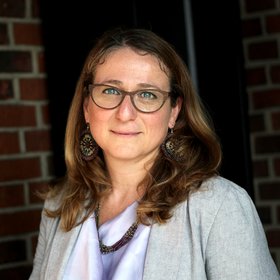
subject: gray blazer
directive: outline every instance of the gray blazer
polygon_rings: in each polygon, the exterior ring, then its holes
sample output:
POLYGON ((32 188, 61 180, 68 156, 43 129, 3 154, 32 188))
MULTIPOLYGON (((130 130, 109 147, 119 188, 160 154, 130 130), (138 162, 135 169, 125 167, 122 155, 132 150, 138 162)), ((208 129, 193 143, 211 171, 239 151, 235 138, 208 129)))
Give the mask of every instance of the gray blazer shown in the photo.
MULTIPOLYGON (((151 229, 145 263, 143 279, 148 280, 237 280, 279 280, 280 276, 270 254, 263 228, 253 203, 244 189, 221 177, 217 177, 205 182, 199 191, 191 195, 190 199, 180 204, 175 208, 173 217, 164 225, 153 224, 151 229)), ((47 280, 62 279, 66 265, 79 234, 81 225, 66 233, 59 228, 59 219, 52 219, 42 215, 40 231, 33 269, 30 280, 47 280)), ((56 208, 55 201, 46 201, 45 208, 56 208)))

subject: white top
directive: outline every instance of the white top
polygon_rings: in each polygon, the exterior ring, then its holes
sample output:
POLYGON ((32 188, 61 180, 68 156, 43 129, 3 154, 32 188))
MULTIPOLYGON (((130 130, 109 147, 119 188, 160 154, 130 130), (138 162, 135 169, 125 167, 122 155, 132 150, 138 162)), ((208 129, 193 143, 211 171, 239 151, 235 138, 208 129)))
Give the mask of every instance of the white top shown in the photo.
MULTIPOLYGON (((125 245, 116 251, 108 254, 100 254, 98 235, 94 216, 92 216, 83 223, 83 224, 76 243, 66 268, 63 280, 115 280, 119 279, 126 280, 141 280, 143 276, 144 263, 150 230, 150 227, 140 224, 139 225, 132 239, 125 245)), ((121 213, 113 219, 108 221, 100 226, 99 231, 100 238, 105 245, 109 246, 120 240, 129 227, 135 222, 136 216, 136 210, 138 203, 134 202, 121 213)))

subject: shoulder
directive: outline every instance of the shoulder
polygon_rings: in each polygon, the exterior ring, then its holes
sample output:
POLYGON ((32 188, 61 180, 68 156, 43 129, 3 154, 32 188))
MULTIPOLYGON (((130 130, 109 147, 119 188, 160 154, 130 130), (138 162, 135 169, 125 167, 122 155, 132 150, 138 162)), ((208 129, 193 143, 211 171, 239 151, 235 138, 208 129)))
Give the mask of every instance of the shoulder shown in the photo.
POLYGON ((42 193, 42 197, 44 200, 44 209, 46 209, 52 211, 57 210, 67 195, 67 190, 69 187, 68 179, 65 177, 61 177, 63 178, 56 178, 50 181, 48 185, 48 189, 44 192, 42 193))
POLYGON ((246 203, 251 203, 251 198, 245 189, 233 182, 227 179, 220 176, 216 176, 209 179, 204 182, 203 183, 198 191, 190 195, 190 201, 194 201, 197 203, 209 203, 209 207, 216 207, 224 203, 230 202, 235 203, 239 202, 246 203))
POLYGON ((67 186, 65 182, 59 182, 59 183, 52 185, 49 190, 46 194, 45 196, 44 209, 51 210, 49 211, 54 211, 58 209, 61 205, 65 196, 66 196, 66 192, 67 186))
POLYGON ((212 223, 219 218, 222 219, 228 219, 228 217, 236 217, 244 221, 248 221, 257 218, 258 221, 258 215, 256 211, 255 206, 251 198, 245 189, 233 182, 223 177, 218 176, 209 179, 204 182, 199 190, 191 194, 186 204, 188 213, 196 219, 207 221, 207 223, 212 223))
POLYGON ((211 195, 212 196, 217 197, 217 198, 226 194, 231 194, 237 196, 248 196, 248 194, 245 189, 233 182, 225 178, 220 176, 216 176, 204 181, 197 193, 203 196, 204 194, 207 196, 211 195))
POLYGON ((50 197, 46 198, 45 202, 44 203, 44 209, 46 209, 51 211, 58 210, 56 209, 60 206, 61 202, 61 195, 57 195, 53 197, 50 197))
POLYGON ((241 244, 245 241, 244 246, 248 246, 252 241, 252 235, 256 238, 257 242, 265 244, 265 238, 262 225, 253 202, 251 198, 244 188, 227 179, 218 176, 207 180, 202 185, 200 189, 189 197, 180 213, 186 217, 187 224, 191 225, 191 230, 193 231, 193 235, 198 236, 204 250, 207 248, 211 251, 216 251, 215 247, 220 248, 221 244, 229 244, 228 247, 232 248, 237 246, 234 242, 241 244))
POLYGON ((215 177, 204 182, 199 191, 191 196, 188 207, 189 217, 189 221, 195 229, 195 234, 200 237, 204 250, 204 255, 207 260, 207 273, 217 279, 226 272, 230 274, 235 275, 235 279, 244 279, 245 275, 248 275, 248 279, 276 279, 277 272, 274 264, 271 258, 264 230, 254 204, 251 198, 245 189, 231 181, 221 177, 215 177))
POLYGON ((277 272, 274 264, 271 258, 264 231, 253 201, 245 189, 231 181, 218 176, 207 180, 203 183, 198 191, 191 194, 188 200, 183 203, 176 209, 174 219, 178 228, 182 224, 182 235, 186 244, 191 248, 196 248, 195 253, 191 251, 192 255, 197 260, 202 259, 210 279, 217 279, 249 279, 276 279, 277 272))

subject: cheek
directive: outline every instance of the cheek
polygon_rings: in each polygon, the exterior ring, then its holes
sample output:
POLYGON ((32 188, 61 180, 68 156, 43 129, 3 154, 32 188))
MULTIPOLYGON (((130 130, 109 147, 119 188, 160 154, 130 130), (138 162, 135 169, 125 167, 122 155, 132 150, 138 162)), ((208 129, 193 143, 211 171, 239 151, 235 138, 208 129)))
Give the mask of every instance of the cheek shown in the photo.
POLYGON ((87 118, 90 125, 90 129, 93 136, 97 135, 102 132, 101 131, 102 127, 108 122, 108 117, 106 113, 108 112, 104 111, 106 112, 98 110, 98 108, 94 108, 93 106, 90 106, 90 108, 88 108, 87 118))
POLYGON ((168 129, 169 118, 169 114, 160 114, 160 115, 150 118, 149 123, 150 133, 156 138, 163 138, 166 136, 168 129))
POLYGON ((87 110, 87 115, 89 122, 93 125, 99 122, 101 122, 107 120, 108 120, 108 116, 110 112, 110 110, 105 110, 98 107, 92 102, 88 105, 87 110))

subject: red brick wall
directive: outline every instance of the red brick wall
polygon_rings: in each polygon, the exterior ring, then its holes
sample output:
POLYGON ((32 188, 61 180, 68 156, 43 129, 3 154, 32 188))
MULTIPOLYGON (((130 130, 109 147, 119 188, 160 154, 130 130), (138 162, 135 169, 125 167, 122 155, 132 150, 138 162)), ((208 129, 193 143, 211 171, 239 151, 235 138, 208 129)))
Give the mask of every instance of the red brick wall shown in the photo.
POLYGON ((50 163, 52 158, 52 151, 50 141, 50 126, 48 114, 48 99, 46 87, 46 75, 44 65, 44 51, 41 34, 42 34, 37 1, 31 0, 1 0, 0 5, 0 279, 27 279, 31 270, 34 249, 37 239, 42 203, 35 195, 35 191, 45 186, 46 182, 52 178, 50 163))
POLYGON ((254 183, 256 203, 258 210, 265 228, 270 248, 273 256, 280 269, 280 39, 280 0, 240 0, 245 66, 247 77, 247 92, 249 99, 250 129, 251 145, 254 174, 254 183))
MULTIPOLYGON (((33 254, 37 238, 40 215, 42 204, 34 194, 35 191, 44 187, 46 182, 52 178, 51 168, 52 152, 50 141, 50 126, 48 114, 48 98, 46 88, 46 75, 44 65, 44 50, 42 42, 37 0, 1 0, 0 6, 0 186, 0 279, 27 279, 31 269, 33 254)), ((271 251, 280 268, 280 112, 280 42, 279 38, 280 26, 280 0, 240 0, 241 14, 243 26, 245 67, 247 74, 247 92, 249 97, 252 157, 254 168, 254 183, 256 198, 256 204, 266 231, 271 251)))

